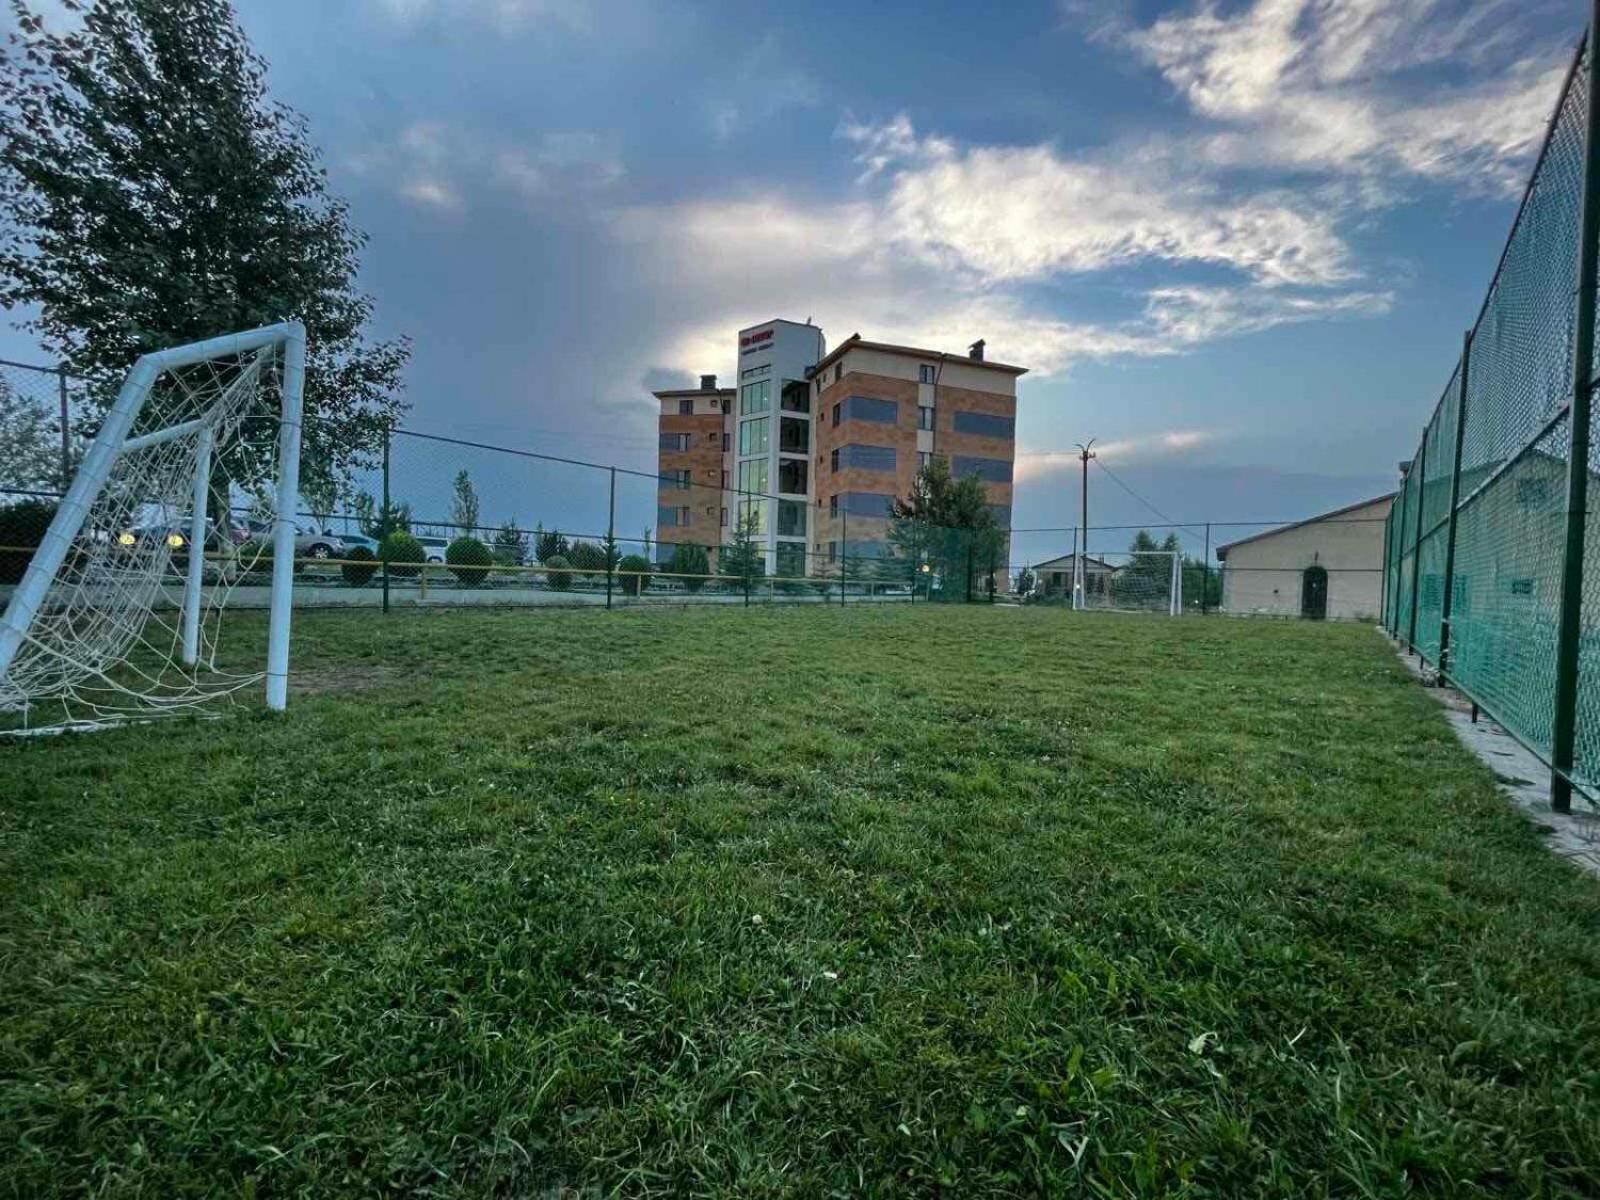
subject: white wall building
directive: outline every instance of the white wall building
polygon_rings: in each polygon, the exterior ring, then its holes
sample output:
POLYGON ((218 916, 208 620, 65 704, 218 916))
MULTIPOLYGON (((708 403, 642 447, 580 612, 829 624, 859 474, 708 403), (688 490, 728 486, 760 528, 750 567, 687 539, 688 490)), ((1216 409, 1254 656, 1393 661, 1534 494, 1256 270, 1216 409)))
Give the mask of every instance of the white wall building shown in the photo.
POLYGON ((1217 557, 1222 564, 1222 612, 1341 619, 1377 619, 1381 612, 1384 528, 1395 492, 1217 547, 1217 557))

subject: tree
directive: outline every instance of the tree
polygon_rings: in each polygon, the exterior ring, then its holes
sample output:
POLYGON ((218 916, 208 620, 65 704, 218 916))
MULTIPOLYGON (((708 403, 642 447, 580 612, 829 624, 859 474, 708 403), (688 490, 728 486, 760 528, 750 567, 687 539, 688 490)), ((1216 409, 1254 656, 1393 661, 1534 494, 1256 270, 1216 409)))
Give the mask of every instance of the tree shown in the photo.
POLYGON ((1030 567, 1025 565, 1014 579, 1014 591, 1021 596, 1032 592, 1036 578, 1030 567))
POLYGON ((739 515, 735 523, 731 542, 724 546, 719 553, 719 576, 734 578, 747 590, 753 582, 765 577, 765 549, 757 540, 757 514, 747 510, 739 515))
POLYGON ((0 148, 0 306, 32 312, 21 324, 75 372, 89 377, 91 402, 106 406, 135 357, 149 351, 290 319, 304 322, 308 342, 302 487, 338 480, 376 448, 404 407, 397 396, 409 342, 367 340, 373 301, 355 288, 359 253, 367 239, 350 222, 347 205, 326 191, 326 175, 303 118, 268 95, 265 62, 248 43, 228 0, 61 0, 82 19, 74 33, 50 33, 24 0, 12 0, 19 32, 0 54, 0 109, 7 117, 0 148))
POLYGON ((558 530, 545 531, 540 523, 535 532, 534 553, 538 561, 542 564, 552 557, 558 555, 566 557, 570 548, 566 539, 558 530))
POLYGON ((946 458, 935 456, 916 474, 909 497, 891 501, 889 539, 903 557, 908 558, 915 573, 924 562, 939 579, 946 599, 964 599, 986 594, 993 569, 1004 564, 1005 533, 997 527, 982 480, 975 474, 957 480, 952 477, 946 458))
POLYGON ((669 569, 672 574, 680 577, 680 581, 689 593, 698 593, 703 587, 710 569, 708 552, 704 547, 690 543, 680 543, 674 550, 669 569))
POLYGON ((0 486, 22 490, 48 488, 59 484, 61 468, 59 435, 54 423, 41 406, 17 395, 4 379, 0 377, 0 486))
POLYGON ((452 523, 465 533, 472 533, 477 529, 480 512, 479 501, 467 470, 463 469, 456 474, 453 484, 452 523))
POLYGON ((379 506, 370 493, 358 492, 352 499, 351 504, 360 530, 366 535, 380 541, 392 531, 409 532, 412 518, 409 504, 390 502, 386 508, 379 506))
POLYGON ((528 557, 529 545, 527 536, 517 527, 514 516, 504 523, 496 532, 493 539, 493 553, 496 562, 502 565, 522 566, 528 557))
POLYGON ((1113 576, 1112 585, 1122 603, 1135 603, 1154 608, 1164 605, 1170 598, 1172 567, 1171 559, 1157 552, 1173 553, 1181 551, 1181 543, 1174 532, 1159 543, 1148 530, 1139 529, 1130 543, 1130 560, 1113 576))

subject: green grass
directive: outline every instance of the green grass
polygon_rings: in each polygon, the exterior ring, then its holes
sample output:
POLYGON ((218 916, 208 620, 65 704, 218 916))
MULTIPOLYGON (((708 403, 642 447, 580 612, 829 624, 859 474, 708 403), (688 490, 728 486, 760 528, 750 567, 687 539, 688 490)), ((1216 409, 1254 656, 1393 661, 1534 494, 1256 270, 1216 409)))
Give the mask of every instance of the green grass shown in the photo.
POLYGON ((1600 886, 1549 854, 1370 628, 1104 616, 1013 608, 810 609, 305 615, 297 620, 296 665, 311 688, 280 718, 247 708, 222 719, 0 746, 0 1195, 544 1195, 563 1185, 597 1196, 1062 1195, 1593 1195, 1600 1192, 1600 886))

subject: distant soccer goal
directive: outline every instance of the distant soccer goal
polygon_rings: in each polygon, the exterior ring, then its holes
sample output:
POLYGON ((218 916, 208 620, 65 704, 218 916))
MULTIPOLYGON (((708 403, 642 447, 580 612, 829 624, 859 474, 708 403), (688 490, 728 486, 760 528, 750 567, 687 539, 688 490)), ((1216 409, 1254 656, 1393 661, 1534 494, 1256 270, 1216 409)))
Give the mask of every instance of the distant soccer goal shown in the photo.
POLYGON ((286 702, 305 351, 304 328, 288 323, 152 353, 139 359, 129 373, 0 620, 0 712, 21 712, 32 726, 41 714, 58 714, 64 727, 186 711, 265 679, 268 706, 281 710, 286 702), (270 561, 271 583, 268 642, 263 670, 223 669, 216 656, 221 612, 234 581, 270 561), (241 502, 272 521, 271 545, 240 546, 230 511, 241 502))
POLYGON ((1074 605, 1083 609, 1149 612, 1178 617, 1183 610, 1181 553, 1162 550, 1083 556, 1076 565, 1074 585, 1074 605))

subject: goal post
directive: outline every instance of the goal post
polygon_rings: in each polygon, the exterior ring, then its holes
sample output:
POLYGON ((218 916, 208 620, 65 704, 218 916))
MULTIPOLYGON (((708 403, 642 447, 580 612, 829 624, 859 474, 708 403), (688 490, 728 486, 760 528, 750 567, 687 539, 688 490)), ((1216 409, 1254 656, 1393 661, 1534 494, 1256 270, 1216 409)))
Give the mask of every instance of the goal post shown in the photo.
POLYGON ((302 324, 289 322, 145 354, 131 368, 0 620, 0 711, 24 711, 41 700, 81 698, 80 689, 95 680, 145 714, 194 703, 265 677, 267 706, 282 710, 286 701, 306 343, 302 324), (221 609, 227 590, 221 568, 209 599, 205 585, 207 543, 232 541, 229 494, 209 512, 212 475, 220 455, 228 464, 230 485, 253 485, 272 496, 272 565, 266 671, 252 676, 228 675, 204 659, 203 608, 221 609), (161 605, 175 547, 188 549, 176 624, 165 647, 145 633, 161 605), (157 664, 133 668, 134 683, 114 682, 107 673, 124 664, 141 642, 157 664), (277 435, 264 446, 250 441, 252 423, 270 422, 277 435), (170 679, 162 666, 172 657, 182 661, 187 679, 170 679), (207 686, 198 681, 202 664, 216 675, 207 686), (275 416, 263 403, 276 393, 275 416))

